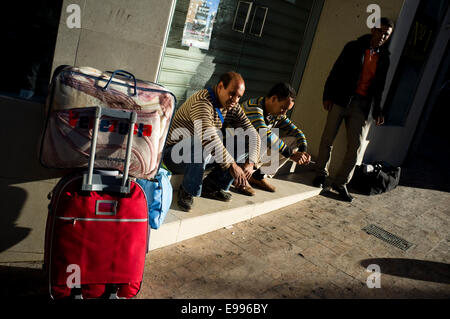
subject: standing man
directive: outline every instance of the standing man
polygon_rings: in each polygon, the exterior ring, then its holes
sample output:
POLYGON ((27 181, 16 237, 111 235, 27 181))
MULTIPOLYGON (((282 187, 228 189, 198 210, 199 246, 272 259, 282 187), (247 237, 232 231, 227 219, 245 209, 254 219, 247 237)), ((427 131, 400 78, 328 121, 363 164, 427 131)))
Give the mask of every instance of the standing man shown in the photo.
POLYGON ((250 99, 244 102, 241 106, 250 121, 257 131, 264 129, 267 140, 267 151, 260 160, 271 159, 264 163, 260 161, 256 166, 257 170, 252 175, 248 182, 253 186, 258 187, 270 192, 275 192, 275 187, 267 182, 266 176, 273 177, 280 167, 290 160, 300 165, 309 164, 311 157, 307 152, 307 142, 304 133, 286 116, 287 112, 293 108, 296 98, 296 94, 292 87, 287 83, 278 83, 272 87, 266 96, 250 99), (279 137, 273 130, 278 129, 281 133, 279 137), (273 158, 270 150, 274 150, 277 154, 273 158), (277 163, 272 163, 277 159, 277 163))
POLYGON ((369 114, 372 108, 372 116, 375 121, 376 125, 383 125, 384 119, 381 108, 381 99, 390 62, 390 53, 385 45, 393 32, 394 24, 389 18, 380 18, 380 28, 372 28, 371 33, 363 36, 354 41, 347 43, 334 65, 326 82, 323 95, 323 105, 328 114, 320 145, 316 171, 317 175, 313 181, 313 185, 317 187, 323 187, 327 177, 333 143, 343 120, 345 120, 347 135, 347 151, 341 167, 332 185, 332 189, 338 192, 342 200, 351 202, 353 198, 348 192, 346 186, 352 177, 361 148, 362 143, 366 138, 370 125, 369 114))
POLYGON ((239 101, 245 91, 245 84, 241 75, 234 72, 228 72, 220 76, 218 84, 211 88, 198 91, 185 101, 176 112, 171 125, 163 154, 163 161, 169 170, 177 174, 184 174, 183 180, 178 193, 178 205, 187 212, 193 207, 193 197, 199 196, 222 201, 229 201, 232 195, 227 191, 234 181, 239 191, 252 195, 254 193, 247 181, 253 171, 254 164, 258 161, 259 156, 260 140, 258 134, 240 107, 239 101), (241 154, 225 147, 223 137, 220 131, 224 127, 242 128, 249 138, 249 146, 247 150, 240 150, 241 154), (204 172, 208 165, 215 168, 203 179, 204 172), (236 163, 242 161, 241 166, 236 163))

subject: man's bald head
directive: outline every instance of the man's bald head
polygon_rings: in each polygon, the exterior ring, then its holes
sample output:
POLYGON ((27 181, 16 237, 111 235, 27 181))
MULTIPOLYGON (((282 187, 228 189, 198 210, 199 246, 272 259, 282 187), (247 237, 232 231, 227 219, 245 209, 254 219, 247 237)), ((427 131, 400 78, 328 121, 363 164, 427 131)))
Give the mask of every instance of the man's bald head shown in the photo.
POLYGON ((242 76, 238 73, 233 71, 229 71, 229 72, 222 74, 219 79, 218 84, 221 82, 223 83, 225 89, 226 88, 227 88, 230 83, 234 80, 244 83, 244 80, 242 76))
POLYGON ((221 75, 218 83, 216 87, 216 93, 218 97, 220 104, 227 109, 230 109, 237 105, 238 105, 240 99, 245 91, 245 83, 241 75, 233 71, 231 71, 221 75))

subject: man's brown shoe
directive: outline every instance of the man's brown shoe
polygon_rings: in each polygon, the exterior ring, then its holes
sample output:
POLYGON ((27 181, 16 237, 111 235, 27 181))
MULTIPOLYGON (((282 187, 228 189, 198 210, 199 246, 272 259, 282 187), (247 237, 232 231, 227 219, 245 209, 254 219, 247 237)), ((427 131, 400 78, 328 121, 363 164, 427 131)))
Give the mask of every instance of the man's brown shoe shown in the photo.
POLYGON ((267 179, 258 180, 252 177, 250 177, 249 182, 252 186, 257 187, 270 192, 275 192, 276 188, 272 185, 270 185, 267 181, 267 179))
POLYGON ((249 185, 247 186, 242 186, 240 187, 234 186, 235 191, 244 195, 249 196, 254 196, 256 193, 254 189, 249 185))

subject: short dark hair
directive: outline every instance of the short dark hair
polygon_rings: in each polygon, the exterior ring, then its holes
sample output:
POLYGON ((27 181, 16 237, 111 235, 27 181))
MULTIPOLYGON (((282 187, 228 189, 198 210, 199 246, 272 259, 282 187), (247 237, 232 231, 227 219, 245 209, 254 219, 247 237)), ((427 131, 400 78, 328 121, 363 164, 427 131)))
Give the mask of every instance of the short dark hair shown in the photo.
POLYGON ((234 71, 230 71, 221 75, 219 79, 218 83, 222 82, 224 86, 224 88, 227 88, 229 84, 234 78, 241 79, 242 79, 242 75, 234 71))
POLYGON ((296 98, 296 93, 290 84, 285 82, 280 82, 273 86, 267 95, 267 97, 277 96, 278 100, 283 100, 289 97, 293 99, 294 101, 296 98))
POLYGON ((395 25, 394 22, 392 20, 386 17, 381 17, 380 20, 380 25, 391 27, 393 30, 395 25))

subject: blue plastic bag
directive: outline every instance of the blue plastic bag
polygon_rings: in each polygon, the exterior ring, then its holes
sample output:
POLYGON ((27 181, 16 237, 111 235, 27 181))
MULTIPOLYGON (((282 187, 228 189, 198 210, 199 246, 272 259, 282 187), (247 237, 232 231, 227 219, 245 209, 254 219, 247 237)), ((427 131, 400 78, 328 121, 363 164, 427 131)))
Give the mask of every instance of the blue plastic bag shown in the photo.
POLYGON ((173 194, 173 189, 169 178, 170 172, 161 167, 155 177, 155 181, 143 179, 136 179, 137 183, 142 187, 147 197, 148 209, 149 223, 152 229, 158 229, 162 225, 171 205, 173 194))

